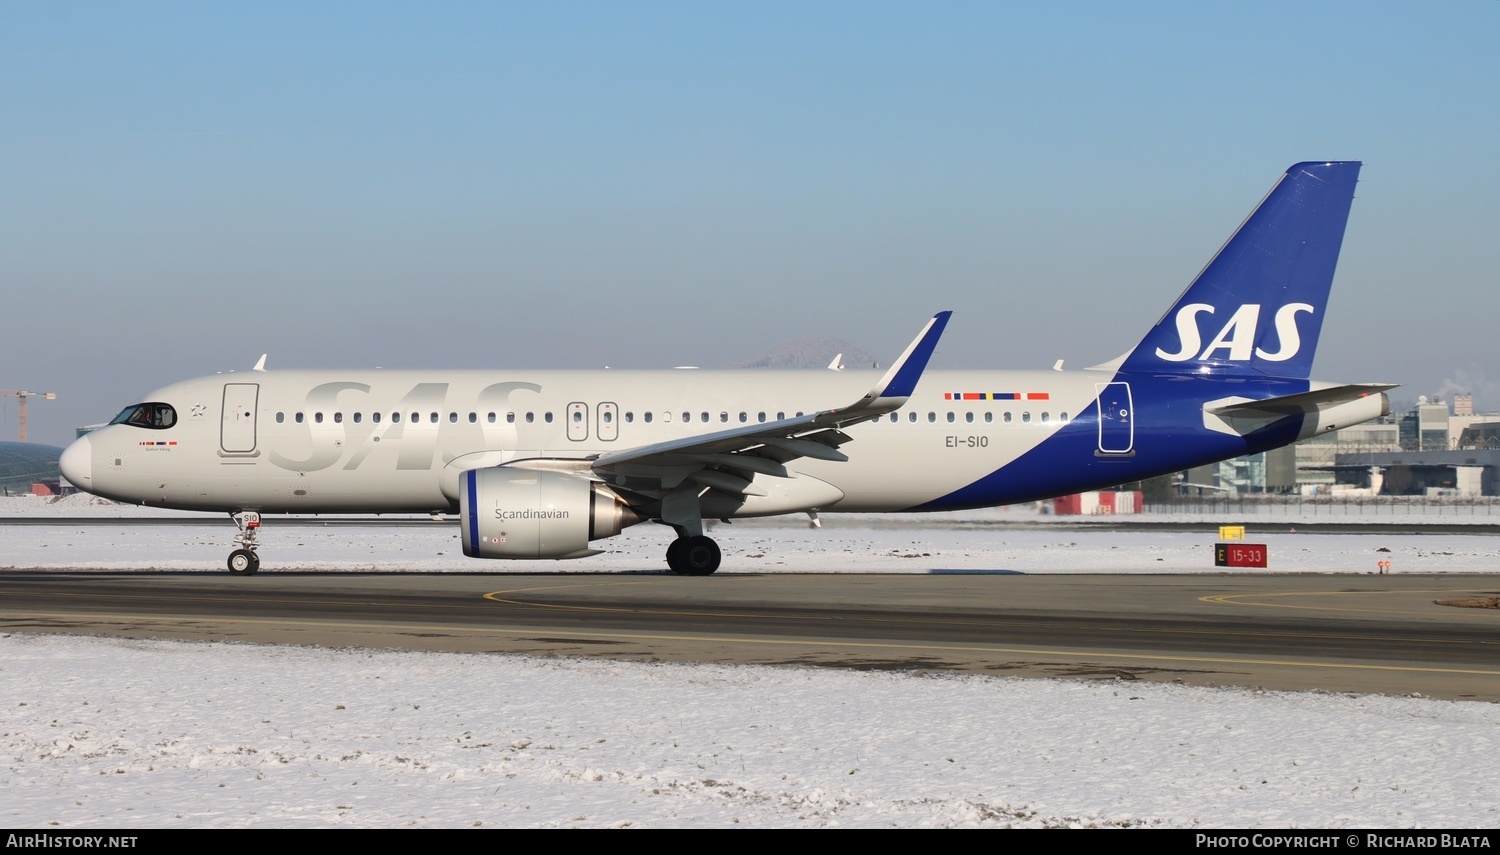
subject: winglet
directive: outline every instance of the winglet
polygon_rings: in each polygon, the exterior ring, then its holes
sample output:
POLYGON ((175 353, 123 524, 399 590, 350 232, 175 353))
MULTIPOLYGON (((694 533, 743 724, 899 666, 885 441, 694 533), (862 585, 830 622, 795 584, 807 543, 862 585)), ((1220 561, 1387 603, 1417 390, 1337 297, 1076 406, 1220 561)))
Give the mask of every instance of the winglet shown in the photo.
POLYGON ((881 399, 899 399, 903 401, 912 394, 934 351, 952 312, 943 310, 934 316, 911 343, 872 390, 864 397, 864 402, 871 402, 881 399))
MULTIPOLYGON (((788 477, 781 461, 805 456, 838 463, 849 459, 836 448, 851 438, 835 430, 875 419, 903 407, 915 388, 952 313, 944 310, 932 318, 879 382, 865 396, 846 407, 822 410, 764 423, 747 424, 727 430, 676 439, 598 455, 591 464, 594 473, 613 472, 623 464, 661 467, 665 470, 692 464, 707 469, 722 465, 776 477, 788 477), (740 457, 739 452, 763 446, 776 452, 764 457, 740 457), (761 461, 755 465, 725 461, 732 455, 739 461, 761 461)), ((694 470, 691 475, 701 484, 728 492, 741 492, 739 484, 721 479, 712 484, 702 479, 702 470, 694 470)))
POLYGON ((252 370, 259 372, 265 372, 266 370, 265 366, 268 354, 262 354, 252 370))

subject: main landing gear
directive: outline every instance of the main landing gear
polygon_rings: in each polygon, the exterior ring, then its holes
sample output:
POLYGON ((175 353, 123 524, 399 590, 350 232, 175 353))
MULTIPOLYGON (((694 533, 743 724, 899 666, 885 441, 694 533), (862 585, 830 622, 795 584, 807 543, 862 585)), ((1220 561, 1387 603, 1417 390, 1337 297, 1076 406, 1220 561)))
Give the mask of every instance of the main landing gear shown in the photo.
POLYGON ((704 576, 712 574, 719 568, 722 553, 715 541, 703 534, 700 492, 704 489, 694 482, 685 481, 662 498, 659 522, 672 527, 677 536, 669 546, 666 554, 667 564, 673 573, 679 575, 704 576))
POLYGON ((227 562, 229 573, 236 575, 253 575, 258 571, 260 562, 256 552, 258 547, 257 538, 260 522, 260 514, 252 511, 243 511, 231 515, 240 532, 234 540, 240 547, 230 553, 227 562))
POLYGON ((714 540, 704 535, 689 535, 675 538, 668 548, 666 556, 668 565, 672 572, 679 575, 702 576, 713 574, 719 567, 722 553, 714 540))

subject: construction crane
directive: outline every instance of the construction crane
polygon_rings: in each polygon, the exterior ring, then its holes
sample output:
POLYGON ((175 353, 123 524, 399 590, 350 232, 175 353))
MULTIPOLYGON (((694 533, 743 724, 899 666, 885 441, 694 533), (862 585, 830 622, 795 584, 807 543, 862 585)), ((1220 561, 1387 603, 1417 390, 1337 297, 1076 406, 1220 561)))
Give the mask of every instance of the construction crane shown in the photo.
POLYGON ((56 400, 57 394, 51 392, 41 393, 19 390, 0 390, 0 397, 8 398, 13 397, 19 399, 19 442, 27 442, 27 404, 29 399, 35 397, 42 398, 46 400, 56 400))

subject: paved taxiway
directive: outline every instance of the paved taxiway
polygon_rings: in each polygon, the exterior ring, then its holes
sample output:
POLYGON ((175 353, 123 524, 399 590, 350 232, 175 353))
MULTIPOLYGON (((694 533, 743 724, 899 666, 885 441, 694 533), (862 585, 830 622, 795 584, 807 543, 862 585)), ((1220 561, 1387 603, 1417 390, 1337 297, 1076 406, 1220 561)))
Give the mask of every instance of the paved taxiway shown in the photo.
POLYGON ((1003 675, 1177 681, 1191 683, 1500 700, 1500 611, 1440 605, 1436 602, 1497 596, 1500 580, 1484 575, 1363 576, 1314 574, 1121 576, 988 574, 920 575, 724 575, 700 579, 648 574, 359 574, 280 571, 243 579, 225 574, 0 571, 0 630, 128 636, 621 658, 973 672, 1003 675))

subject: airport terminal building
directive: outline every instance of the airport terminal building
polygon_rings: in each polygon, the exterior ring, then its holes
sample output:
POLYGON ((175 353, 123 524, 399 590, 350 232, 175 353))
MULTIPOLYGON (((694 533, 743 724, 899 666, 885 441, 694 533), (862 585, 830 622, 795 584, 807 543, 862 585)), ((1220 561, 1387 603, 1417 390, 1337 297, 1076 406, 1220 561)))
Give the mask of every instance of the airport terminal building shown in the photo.
POLYGON ((61 477, 59 462, 63 449, 55 446, 32 443, 4 441, 0 443, 0 495, 6 496, 25 495, 52 495, 58 493, 61 477))
POLYGON ((1449 404, 1424 397, 1408 412, 1299 442, 1295 445, 1190 470, 1181 480, 1180 492, 1225 495, 1256 493, 1291 495, 1368 495, 1441 497, 1500 496, 1500 414, 1473 414, 1470 395, 1458 395, 1450 414, 1449 404))

